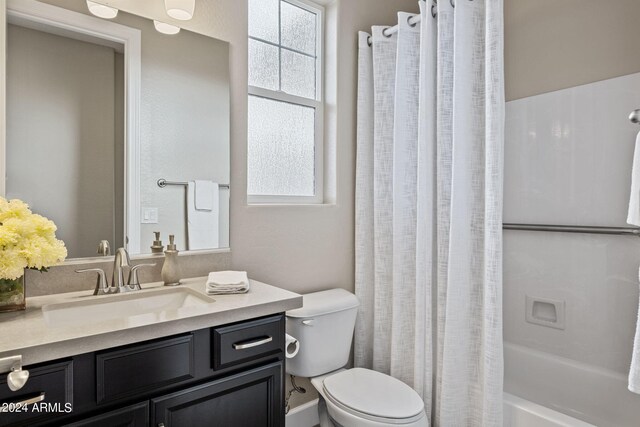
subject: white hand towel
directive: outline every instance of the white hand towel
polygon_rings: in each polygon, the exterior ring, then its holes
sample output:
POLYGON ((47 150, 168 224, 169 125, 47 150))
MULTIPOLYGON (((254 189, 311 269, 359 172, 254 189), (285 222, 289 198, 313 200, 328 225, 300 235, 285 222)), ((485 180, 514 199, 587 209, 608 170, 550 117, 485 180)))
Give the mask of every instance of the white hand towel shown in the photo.
POLYGON ((636 140, 633 163, 631 177, 631 190, 630 197, 627 220, 627 223, 636 226, 640 226, 640 133, 638 133, 636 140))
MULTIPOLYGON (((640 226, 640 132, 636 138, 634 155, 631 178, 631 189, 628 213, 627 219, 627 223, 631 225, 640 226)), ((639 303, 639 310, 633 349, 632 358, 628 381, 628 389, 635 393, 640 393, 640 300, 639 303)), ((640 269, 639 271, 639 283, 640 281, 640 269)))
MULTIPOLYGON (((632 392, 640 394, 640 299, 639 302, 639 306, 638 319, 637 323, 633 349, 632 356, 632 360, 629 374, 628 383, 628 389, 632 392)), ((639 272, 639 283, 640 281, 640 270, 639 272)))
POLYGON ((209 294, 224 294, 245 293, 249 291, 250 285, 247 273, 244 271, 218 271, 218 272, 210 272, 206 284, 206 292, 209 294))
POLYGON ((210 249, 219 247, 219 187, 216 183, 212 188, 213 208, 210 210, 200 210, 196 209, 195 198, 196 186, 194 181, 189 181, 187 189, 187 225, 188 237, 187 241, 189 250, 210 249))
POLYGON ((195 208, 197 210, 201 210, 210 211, 214 209, 214 198, 217 194, 218 188, 217 190, 218 184, 211 181, 201 180, 196 180, 195 183, 195 198, 194 196, 195 208))

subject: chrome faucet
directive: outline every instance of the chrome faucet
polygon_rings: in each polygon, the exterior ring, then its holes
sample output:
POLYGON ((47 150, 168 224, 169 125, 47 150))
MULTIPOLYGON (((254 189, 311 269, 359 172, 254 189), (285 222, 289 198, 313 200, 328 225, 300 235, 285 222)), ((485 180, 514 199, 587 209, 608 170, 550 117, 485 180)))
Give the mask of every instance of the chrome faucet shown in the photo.
POLYGON ((112 287, 119 289, 117 292, 126 292, 126 290, 121 290, 125 287, 124 272, 125 269, 130 269, 130 260, 129 255, 125 248, 118 248, 115 253, 113 268, 112 283, 112 287))
POLYGON ((114 257, 113 271, 111 285, 108 284, 104 270, 100 268, 84 269, 76 270, 77 273, 82 273, 93 272, 98 273, 96 286, 93 295, 103 295, 117 293, 123 293, 132 291, 141 290, 138 275, 138 269, 145 267, 152 267, 156 265, 155 263, 147 264, 140 264, 131 266, 129 255, 125 248, 118 248, 114 257), (128 269, 128 277, 125 283, 124 276, 128 269))

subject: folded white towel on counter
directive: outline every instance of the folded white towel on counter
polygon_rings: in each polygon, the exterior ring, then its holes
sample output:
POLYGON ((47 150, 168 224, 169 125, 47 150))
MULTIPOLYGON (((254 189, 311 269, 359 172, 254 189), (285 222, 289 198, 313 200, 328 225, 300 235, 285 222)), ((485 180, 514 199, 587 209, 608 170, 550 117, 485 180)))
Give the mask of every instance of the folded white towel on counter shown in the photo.
POLYGON ((218 271, 218 272, 210 272, 206 284, 206 292, 209 294, 228 294, 245 293, 249 291, 250 286, 248 276, 246 271, 218 271))
POLYGON ((640 133, 638 133, 636 139, 631 178, 631 188, 629 205, 628 210, 627 223, 631 225, 640 226, 640 133))
MULTIPOLYGON (((635 335, 634 345, 632 353, 632 360, 629 374, 628 383, 628 389, 632 392, 640 394, 640 300, 639 303, 639 307, 638 318, 635 335)), ((640 281, 640 270, 639 272, 639 283, 640 281)))

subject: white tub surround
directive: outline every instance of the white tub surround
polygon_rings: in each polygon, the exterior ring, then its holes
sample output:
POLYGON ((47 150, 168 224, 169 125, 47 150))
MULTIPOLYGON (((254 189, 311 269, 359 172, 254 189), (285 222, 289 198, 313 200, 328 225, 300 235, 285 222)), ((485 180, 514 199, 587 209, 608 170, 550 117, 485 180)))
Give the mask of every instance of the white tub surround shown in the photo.
MULTIPOLYGON (((504 299, 505 391, 596 425, 609 426, 637 426, 640 418, 640 397, 626 390, 638 309, 638 265, 640 261, 640 241, 634 236, 510 231, 504 232, 504 299), (559 302, 564 311, 565 321, 563 327, 547 327, 528 322, 527 298, 559 302)), ((625 227, 628 210, 631 171, 638 126, 628 120, 629 113, 640 106, 640 92, 630 89, 640 86, 640 73, 624 76, 513 101, 507 103, 505 160, 504 221, 510 223, 583 225, 625 227)))
POLYGON ((26 312, 0 314, 0 325, 3 331, 0 337, 0 357, 22 354, 24 365, 37 363, 191 331, 278 313, 301 307, 303 299, 300 295, 256 281, 251 280, 251 291, 246 294, 207 296, 205 290, 206 277, 183 280, 183 285, 173 288, 164 287, 161 283, 142 284, 144 290, 125 294, 94 296, 85 291, 28 298, 26 312), (121 297, 125 305, 134 297, 143 305, 138 315, 123 307, 122 317, 106 318, 100 311, 98 302, 121 297), (78 319, 60 318, 61 307, 77 308, 78 319), (170 295, 178 290, 184 291, 184 297, 194 301, 173 304, 170 295), (80 308, 86 302, 96 305, 96 319, 91 319, 91 310, 84 314, 80 308), (164 308, 156 311, 145 308, 143 295, 149 296, 149 304, 156 302, 164 308), (52 311, 58 311, 57 317, 52 316, 52 311))

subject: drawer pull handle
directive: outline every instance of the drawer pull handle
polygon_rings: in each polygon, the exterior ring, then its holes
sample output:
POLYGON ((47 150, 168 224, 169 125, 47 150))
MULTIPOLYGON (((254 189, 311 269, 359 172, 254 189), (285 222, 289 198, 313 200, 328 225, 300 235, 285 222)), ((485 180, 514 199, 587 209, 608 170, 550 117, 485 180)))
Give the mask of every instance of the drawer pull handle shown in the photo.
POLYGON ((44 401, 45 397, 45 392, 41 392, 38 396, 21 401, 7 404, 0 406, 0 412, 9 412, 9 407, 24 408, 22 407, 44 401))
POLYGON ((266 344, 273 341, 273 337, 269 336, 268 337, 244 343, 237 343, 233 344, 233 348, 236 350, 241 350, 250 348, 266 344))

